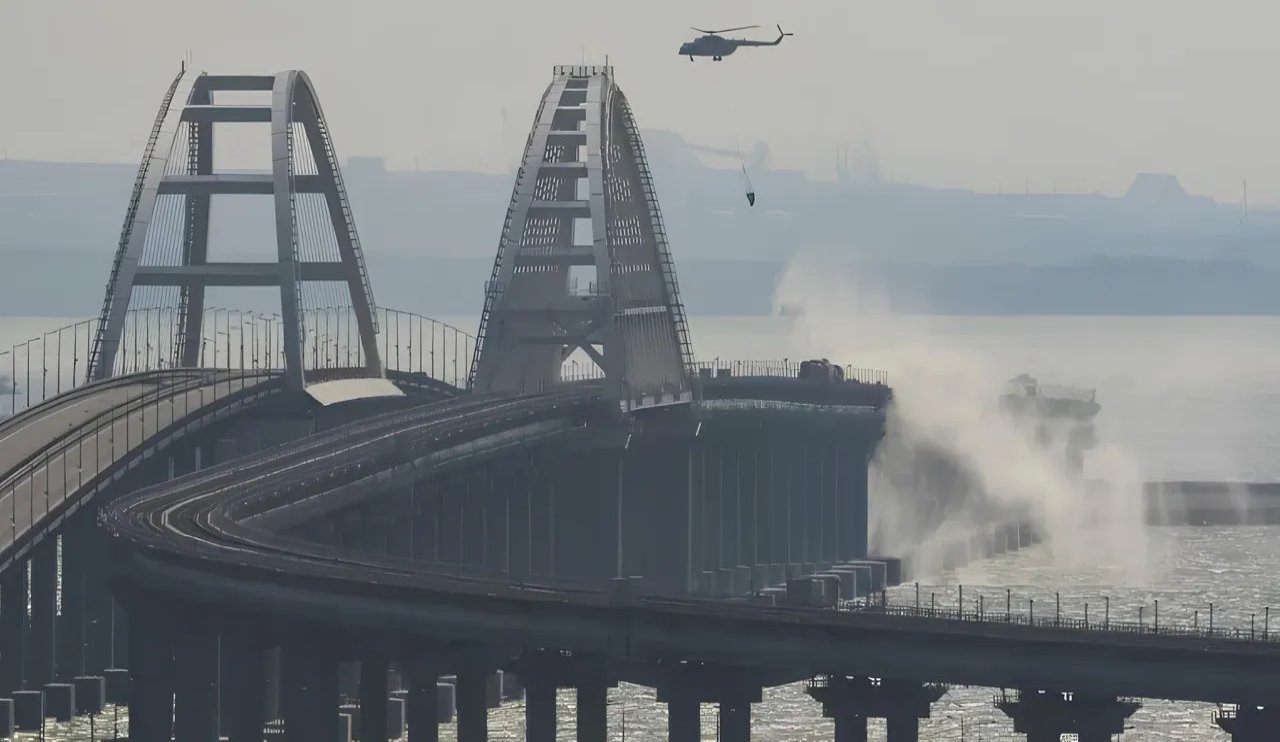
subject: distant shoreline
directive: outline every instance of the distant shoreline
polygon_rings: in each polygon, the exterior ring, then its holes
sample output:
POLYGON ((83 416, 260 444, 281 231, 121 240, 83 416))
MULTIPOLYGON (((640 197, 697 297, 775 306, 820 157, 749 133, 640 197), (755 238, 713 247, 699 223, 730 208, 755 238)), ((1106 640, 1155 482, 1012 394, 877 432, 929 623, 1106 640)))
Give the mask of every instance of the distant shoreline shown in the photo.
MULTIPOLYGON (((896 315, 971 316, 1012 316, 1257 317, 1280 316, 1280 269, 1222 261, 1098 260, 1069 265, 832 265, 810 272, 823 277, 820 292, 847 284, 870 294, 875 306, 896 315)), ((6 266, 0 273, 0 316, 95 316, 99 310, 112 255, 99 251, 9 249, 0 250, 6 266)), ((432 315, 467 315, 479 312, 484 284, 492 268, 492 257, 454 258, 389 254, 371 251, 366 256, 376 301, 381 305, 432 315)), ((690 314, 714 316, 767 316, 775 314, 775 290, 788 265, 782 261, 677 259, 676 268, 682 297, 690 314)), ((806 297, 789 294, 785 303, 801 305, 806 297)))

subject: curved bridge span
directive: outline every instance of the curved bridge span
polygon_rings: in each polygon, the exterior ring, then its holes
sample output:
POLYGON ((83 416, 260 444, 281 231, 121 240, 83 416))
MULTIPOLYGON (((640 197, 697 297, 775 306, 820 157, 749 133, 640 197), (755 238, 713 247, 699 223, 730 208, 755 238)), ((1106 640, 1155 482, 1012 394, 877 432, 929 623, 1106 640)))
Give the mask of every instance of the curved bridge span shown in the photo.
MULTIPOLYGON (((309 652, 326 647, 318 672, 334 672, 341 661, 386 662, 432 674, 432 689, 411 685, 410 709, 427 704, 437 675, 515 668, 526 681, 568 684, 623 680, 655 686, 676 707, 681 697, 735 704, 759 700, 760 688, 813 676, 909 678, 941 683, 1018 687, 1089 687, 1092 694, 1217 701, 1227 698, 1259 703, 1279 692, 1280 643, 1231 634, 1174 635, 1135 631, 1130 626, 1016 625, 991 617, 903 612, 871 601, 839 609, 698 598, 661 582, 531 574, 526 565, 512 569, 513 520, 502 524, 504 562, 454 565, 407 552, 350 545, 299 528, 301 520, 315 520, 362 501, 381 499, 421 479, 437 479, 484 456, 511 459, 511 451, 581 446, 597 438, 616 438, 618 419, 601 387, 591 385, 544 395, 465 397, 371 419, 150 489, 103 511, 102 520, 127 549, 132 601, 152 637, 160 624, 180 627, 165 640, 180 644, 252 635, 251 647, 281 647, 287 657, 301 632, 309 652)), ((184 685, 141 688, 136 702, 162 725, 167 699, 184 685)), ((868 415, 871 408, 828 401, 807 405, 800 417, 811 421, 817 406, 830 415, 868 415)), ((758 422, 782 423, 786 401, 763 409, 728 395, 720 400, 745 402, 758 422)), ((704 408, 684 422, 714 426, 724 404, 704 408)), ((285 703, 285 729, 303 729, 308 720, 290 716, 285 703)), ((254 706, 246 728, 260 728, 262 710, 254 706)), ((676 504, 698 504, 699 494, 690 490, 676 504)), ((519 499, 506 492, 501 501, 508 511, 519 499)), ((132 662, 155 662, 155 657, 140 652, 132 662)), ((680 551, 678 536, 661 546, 680 551)), ((606 486, 591 494, 612 501, 606 486)), ((696 526, 669 522, 672 532, 696 526)), ((183 674, 212 671, 186 665, 183 674)), ((646 505, 665 508, 656 495, 646 505)))

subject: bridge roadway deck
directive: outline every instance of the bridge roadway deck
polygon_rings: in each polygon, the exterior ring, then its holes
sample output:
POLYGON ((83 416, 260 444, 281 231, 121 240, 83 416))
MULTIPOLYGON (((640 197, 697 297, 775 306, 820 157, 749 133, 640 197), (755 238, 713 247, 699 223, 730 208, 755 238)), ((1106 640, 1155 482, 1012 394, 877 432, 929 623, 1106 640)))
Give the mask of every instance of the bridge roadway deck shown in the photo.
POLYGON ((310 438, 248 461, 184 477, 109 506, 100 517, 127 548, 132 581, 193 600, 316 621, 350 629, 510 647, 547 647, 601 655, 625 668, 686 660, 790 674, 845 673, 985 686, 1057 689, 1124 696, 1263 704, 1280 697, 1280 644, 1215 638, 1094 631, 802 608, 773 608, 723 601, 653 598, 623 601, 598 591, 463 578, 434 572, 424 563, 332 548, 283 536, 252 525, 256 514, 318 498, 389 466, 377 453, 395 450, 401 463, 426 450, 459 450, 458 443, 562 415, 574 416, 600 401, 592 392, 495 399, 462 398, 357 423, 354 427, 310 438))
POLYGON ((174 425, 182 425, 220 407, 232 398, 257 397, 277 390, 271 373, 246 371, 172 370, 135 374, 81 387, 30 409, 0 425, 0 560, 7 561, 29 546, 36 531, 43 531, 87 485, 92 489, 98 477, 124 459, 136 455, 140 446, 174 425))

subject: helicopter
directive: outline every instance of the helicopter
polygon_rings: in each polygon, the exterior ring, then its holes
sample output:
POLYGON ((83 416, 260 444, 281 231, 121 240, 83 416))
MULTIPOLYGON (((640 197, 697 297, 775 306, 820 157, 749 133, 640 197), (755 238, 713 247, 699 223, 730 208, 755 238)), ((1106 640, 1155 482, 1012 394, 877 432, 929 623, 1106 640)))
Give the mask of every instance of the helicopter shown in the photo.
POLYGON ((710 57, 715 61, 720 61, 726 56, 730 55, 740 47, 749 46, 778 46, 784 37, 794 34, 782 32, 781 25, 777 25, 779 36, 773 41, 766 41, 730 38, 724 38, 718 34, 734 31, 756 28, 760 26, 748 26, 714 31, 692 28, 704 35, 681 45, 679 54, 689 57, 692 62, 696 56, 710 57))

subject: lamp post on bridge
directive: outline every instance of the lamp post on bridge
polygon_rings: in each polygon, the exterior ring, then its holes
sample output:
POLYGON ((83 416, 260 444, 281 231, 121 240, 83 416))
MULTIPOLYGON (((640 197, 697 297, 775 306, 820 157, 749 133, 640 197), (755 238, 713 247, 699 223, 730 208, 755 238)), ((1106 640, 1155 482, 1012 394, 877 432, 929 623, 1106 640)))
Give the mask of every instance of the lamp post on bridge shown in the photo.
POLYGON ((27 348, 26 359, 26 373, 25 371, 26 382, 25 387, 26 407, 30 409, 31 403, 31 389, 30 376, 31 352, 32 344, 38 340, 38 338, 32 338, 25 343, 27 348))

